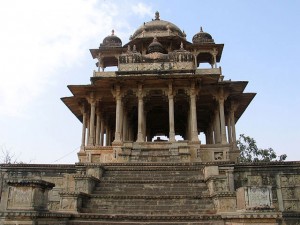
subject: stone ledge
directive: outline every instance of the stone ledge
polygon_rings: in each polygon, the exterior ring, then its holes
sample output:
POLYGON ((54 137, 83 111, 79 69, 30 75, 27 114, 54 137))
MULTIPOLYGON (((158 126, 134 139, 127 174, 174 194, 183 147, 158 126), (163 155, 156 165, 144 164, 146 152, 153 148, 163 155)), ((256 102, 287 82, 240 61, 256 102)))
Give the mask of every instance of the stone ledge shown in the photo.
POLYGON ((182 221, 189 220, 208 220, 206 221, 213 220, 220 220, 223 218, 219 215, 213 215, 209 214, 199 215, 178 215, 174 216, 162 215, 156 215, 158 216, 152 215, 140 215, 136 216, 130 215, 110 215, 88 214, 80 214, 82 213, 74 215, 75 218, 90 219, 99 219, 120 220, 136 220, 143 221, 143 220, 147 221, 168 220, 166 221, 175 220, 184 220, 182 221))
POLYGON ((79 197, 77 196, 82 197, 90 197, 90 194, 88 194, 81 192, 59 192, 59 194, 62 198, 62 196, 66 197, 64 196, 71 197, 79 197))
POLYGON ((215 193, 209 196, 213 197, 236 197, 236 193, 234 192, 217 192, 219 193, 215 193))
POLYGON ((220 161, 218 162, 200 162, 182 163, 160 163, 162 162, 154 163, 139 163, 133 162, 135 163, 78 163, 74 164, 77 166, 114 166, 121 167, 126 166, 130 167, 141 166, 190 166, 201 166, 220 165, 235 165, 235 162, 225 161, 220 161))

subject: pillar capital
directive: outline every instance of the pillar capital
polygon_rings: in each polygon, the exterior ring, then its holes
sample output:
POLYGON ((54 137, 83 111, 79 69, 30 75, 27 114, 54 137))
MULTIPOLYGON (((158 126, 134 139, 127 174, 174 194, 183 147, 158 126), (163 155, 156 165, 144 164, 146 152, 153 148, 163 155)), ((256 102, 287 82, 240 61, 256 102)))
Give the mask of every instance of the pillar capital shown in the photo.
POLYGON ((219 88, 214 90, 211 90, 210 92, 215 100, 219 102, 223 102, 224 104, 224 101, 228 98, 229 94, 229 92, 222 87, 219 88))

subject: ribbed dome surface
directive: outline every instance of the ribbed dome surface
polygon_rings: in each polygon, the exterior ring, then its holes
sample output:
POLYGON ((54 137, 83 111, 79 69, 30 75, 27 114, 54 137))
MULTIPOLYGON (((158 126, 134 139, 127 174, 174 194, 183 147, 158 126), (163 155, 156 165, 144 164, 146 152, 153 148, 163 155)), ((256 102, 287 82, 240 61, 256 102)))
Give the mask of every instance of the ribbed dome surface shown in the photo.
POLYGON ((158 11, 156 12, 154 20, 145 23, 137 29, 131 37, 131 41, 132 40, 139 37, 152 37, 155 35, 159 37, 159 36, 163 36, 167 34, 179 36, 183 38, 186 36, 177 26, 170 22, 162 20, 160 20, 158 11))

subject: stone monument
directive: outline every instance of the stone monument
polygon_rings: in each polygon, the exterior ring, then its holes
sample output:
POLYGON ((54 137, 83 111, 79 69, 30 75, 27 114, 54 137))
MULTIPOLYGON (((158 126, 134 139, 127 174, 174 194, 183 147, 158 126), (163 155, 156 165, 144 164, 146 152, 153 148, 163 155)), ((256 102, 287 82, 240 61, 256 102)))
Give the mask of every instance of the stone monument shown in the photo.
POLYGON ((247 81, 232 81, 225 78, 219 65, 224 45, 215 43, 211 35, 202 29, 194 35, 191 42, 186 39, 186 34, 174 24, 161 19, 158 11, 153 20, 143 24, 130 36, 129 42, 124 45, 114 31, 104 39, 98 48, 90 50, 92 57, 97 60, 97 70, 92 73, 90 85, 68 85, 73 96, 61 98, 63 102, 82 124, 81 147, 78 152, 79 162, 73 165, 11 164, 2 164, 0 169, 1 181, 0 223, 7 225, 46 225, 154 224, 192 224, 213 225, 300 224, 300 162, 286 162, 243 164, 239 163, 239 151, 237 147, 235 125, 254 97, 256 93, 244 93, 247 81), (115 71, 104 71, 109 67, 115 68, 115 71), (200 142, 199 135, 205 137, 200 142))

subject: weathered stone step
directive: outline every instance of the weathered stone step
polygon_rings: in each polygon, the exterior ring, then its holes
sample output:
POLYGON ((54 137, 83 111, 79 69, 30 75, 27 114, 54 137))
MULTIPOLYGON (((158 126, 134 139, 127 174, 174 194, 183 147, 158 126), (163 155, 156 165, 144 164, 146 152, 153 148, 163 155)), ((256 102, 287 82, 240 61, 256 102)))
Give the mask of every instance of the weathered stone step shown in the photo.
POLYGON ((224 225, 224 221, 222 219, 220 215, 203 214, 201 215, 197 214, 191 215, 184 214, 182 213, 174 215, 169 215, 171 214, 165 215, 133 215, 105 214, 97 214, 89 213, 85 214, 83 213, 80 213, 73 216, 77 220, 68 221, 68 225, 91 225, 89 224, 98 225, 132 225, 136 224, 143 225, 199 225, 224 225))
POLYGON ((192 166, 191 163, 185 164, 177 164, 179 163, 174 164, 162 163, 163 164, 157 163, 153 163, 155 164, 149 163, 134 163, 136 164, 129 163, 129 165, 127 164, 112 164, 106 165, 108 164, 101 166, 107 171, 202 171, 203 167, 204 166, 192 166))
POLYGON ((200 175, 183 175, 179 176, 171 175, 148 175, 137 175, 131 174, 133 175, 123 175, 125 176, 119 175, 103 175, 105 176, 100 179, 104 181, 113 180, 170 180, 174 181, 181 180, 197 180, 202 179, 204 178, 200 175))
POLYGON ((162 209, 158 209, 157 211, 152 209, 149 209, 143 210, 139 208, 128 209, 124 210, 115 208, 111 209, 100 209, 97 211, 96 209, 88 210, 84 212, 88 213, 107 214, 117 214, 128 215, 132 214, 137 215, 137 214, 144 215, 159 215, 182 214, 191 215, 210 214, 214 214, 217 212, 214 210, 208 210, 210 209, 205 210, 193 209, 185 210, 184 208, 174 209, 167 208, 166 210, 162 209))
POLYGON ((148 189, 159 188, 192 188, 203 189, 207 189, 207 187, 205 183, 199 182, 147 182, 149 181, 143 182, 129 182, 120 182, 117 181, 113 182, 100 182, 96 187, 96 189, 107 188, 112 188, 110 189, 119 188, 144 188, 148 189))
MULTIPOLYGON (((105 198, 105 196, 93 196, 87 203, 87 208, 94 209, 112 208, 116 209, 116 208, 128 210, 133 208, 136 209, 162 210, 164 208, 169 210, 178 208, 179 209, 207 209, 212 210, 214 207, 211 199, 203 197, 201 198, 195 199, 179 198, 175 198, 178 196, 174 196, 174 198, 161 198, 164 196, 156 196, 160 198, 153 199, 155 198, 148 198, 151 196, 131 196, 136 198, 130 198, 130 196, 122 196, 120 199, 116 196, 105 198)), ((169 197, 171 196, 166 196, 169 197)))

